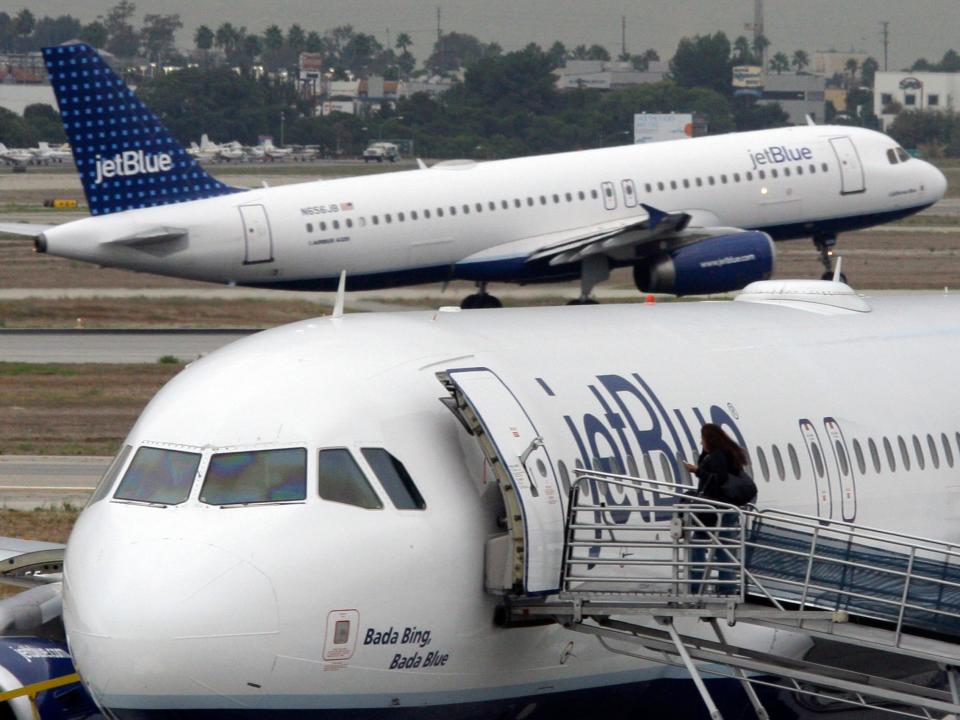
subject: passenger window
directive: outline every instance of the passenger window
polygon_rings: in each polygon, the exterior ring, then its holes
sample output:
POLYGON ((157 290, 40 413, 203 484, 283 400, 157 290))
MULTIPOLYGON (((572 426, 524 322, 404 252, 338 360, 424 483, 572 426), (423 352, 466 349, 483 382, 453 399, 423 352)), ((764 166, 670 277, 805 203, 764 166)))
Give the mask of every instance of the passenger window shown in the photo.
POLYGON ((728 179, 726 175, 725 174, 721 174, 720 179, 722 184, 726 184, 728 183, 728 179))
POLYGON ((598 197, 598 193, 596 189, 592 189, 590 192, 592 200, 593 199, 597 199, 598 197))
POLYGON ((404 222, 405 220, 405 214, 402 212, 398 212, 397 217, 398 221, 400 222, 404 222))
POLYGON ((648 194, 652 192, 652 187, 650 183, 645 183, 644 188, 645 186, 645 190, 648 194))
POLYGON ((475 203, 475 208, 476 212, 481 213, 483 210, 483 204, 479 202, 475 203))
POLYGON ((645 478, 648 479, 655 480, 656 478, 655 472, 652 460, 649 453, 643 453, 643 461, 645 474, 645 478))
POLYGON ((912 438, 913 445, 919 469, 922 470, 925 468, 925 460, 922 445, 919 439, 915 434, 912 438))
MULTIPOLYGON (((347 219, 346 219, 345 223, 348 228, 352 228, 353 226, 353 220, 349 218, 347 219)), ((401 220, 402 218, 402 212, 401 214, 401 220)))
MULTIPOLYGON (((332 220, 332 225, 333 229, 339 229, 339 222, 338 220, 334 220, 333 222, 332 220)), ((390 217, 388 216, 387 216, 388 218, 390 217)))
POLYGON ((809 171, 811 174, 815 174, 816 172, 816 167, 814 164, 810 164, 809 167, 809 171))
POLYGON ((412 221, 417 221, 418 219, 418 215, 417 211, 414 210, 410 212, 410 216, 412 221))
POLYGON ((532 207, 534 204, 534 199, 531 197, 527 197, 527 203, 528 207, 532 207))
POLYGON ((812 456, 815 467, 816 474, 818 478, 823 478, 825 469, 820 449, 818 445, 811 442, 810 447, 812 456))
POLYGON ((425 509, 425 503, 412 479, 402 463, 396 458, 385 450, 380 448, 363 448, 361 452, 373 471, 395 507, 400 510, 425 509))
POLYGON ((784 482, 786 476, 784 462, 778 446, 774 445, 772 448, 773 457, 779 479, 784 482))
POLYGON ((910 459, 906 443, 902 436, 897 436, 898 444, 900 452, 902 464, 905 470, 910 471, 911 467, 910 459))
POLYGON ((766 175, 764 170, 759 170, 757 171, 758 179, 762 180, 765 179, 766 175))
POLYGON ((876 444, 872 438, 868 438, 868 446, 875 473, 879 474, 881 470, 881 462, 878 450, 876 444))
POLYGON ((892 471, 896 471, 896 463, 892 445, 887 437, 883 437, 883 445, 889 469, 892 471))
POLYGON ((374 225, 378 225, 379 223, 379 218, 376 214, 371 217, 372 223, 374 225))
POLYGON ((319 224, 320 231, 326 231, 326 222, 321 221, 319 224))
POLYGON ((673 480, 673 470, 671 466, 670 461, 665 453, 660 453, 660 461, 662 476, 662 481, 669 482, 673 480))
POLYGON ((771 169, 771 177, 775 179, 776 178, 778 177, 778 171, 776 168, 772 168, 774 169, 771 169))
POLYGON ((686 189, 690 188, 690 183, 688 179, 683 179, 683 187, 686 189))
POLYGON ((560 200, 559 195, 555 194, 553 194, 552 198, 554 203, 557 204, 561 201, 560 200))
POLYGON ((465 204, 462 206, 462 210, 464 214, 469 214, 470 210, 469 204, 465 204))
POLYGON ((715 185, 715 180, 714 176, 708 176, 707 179, 709 185, 711 186, 715 185))
POLYGON ((751 171, 746 171, 745 176, 747 181, 751 181, 753 180, 753 176, 751 171))
POLYGON ((792 443, 788 443, 788 453, 795 479, 799 480, 801 477, 801 470, 798 456, 792 443))
POLYGON ((662 181, 658 181, 657 183, 657 187, 659 191, 664 191, 665 189, 664 183, 662 181))
POLYGON ((431 211, 428 209, 424 209, 423 213, 425 219, 430 219, 431 215, 431 211))
MULTIPOLYGON (((488 204, 488 209, 492 212, 496 210, 496 203, 493 201, 489 201, 488 204)), ((506 205, 506 203, 503 204, 506 205)))
POLYGON ((306 230, 308 233, 312 233, 314 229, 312 223, 307 223, 306 226, 306 230))
POLYGON ((382 504, 350 452, 345 449, 329 449, 319 451, 318 474, 318 488, 320 497, 326 500, 355 506, 367 509, 382 509, 382 504))
POLYGON ((783 171, 785 177, 789 177, 790 175, 790 169, 789 167, 785 167, 784 166, 783 171))
POLYGON ((237 452, 214 454, 211 458, 199 497, 201 502, 212 505, 231 505, 279 502, 302 501, 306 499, 306 450, 302 448, 237 452))
POLYGON ((798 165, 796 168, 796 171, 797 175, 802 175, 803 173, 803 167, 798 165))
POLYGON ((676 190, 677 188, 677 184, 675 180, 671 180, 670 183, 671 189, 676 190))
POLYGON ((444 213, 443 208, 437 208, 436 210, 436 214, 438 218, 443 217, 444 213))
POLYGON ((954 464, 953 453, 947 435, 944 433, 941 434, 941 442, 943 455, 948 467, 952 468, 954 464))
POLYGON ((934 438, 929 434, 927 434, 926 439, 931 461, 935 469, 939 469, 940 463, 938 451, 934 438))
POLYGON ((565 200, 568 202, 572 202, 572 200, 573 198, 571 193, 570 192, 566 192, 568 193, 565 193, 565 200))
POLYGON ((823 172, 828 172, 829 168, 827 164, 825 162, 821 164, 821 168, 823 172))
POLYGON ((547 202, 547 200, 545 196, 541 195, 539 198, 540 202, 541 205, 545 205, 547 202))
POLYGON ((578 197, 581 201, 585 200, 585 195, 583 191, 578 191, 578 197))
POLYGON ((189 496, 201 457, 199 453, 149 447, 144 446, 138 449, 114 496, 115 499, 168 505, 175 505, 185 502, 189 496))
POLYGON ((765 454, 762 448, 758 446, 756 451, 764 481, 769 482, 770 478, 769 473, 769 468, 765 454))
POLYGON ((388 213, 386 213, 384 218, 386 223, 392 223, 392 215, 388 213))
POLYGON ((849 472, 849 463, 846 451, 842 443, 838 439, 835 442, 835 452, 840 465, 840 469, 841 475, 847 475, 849 472))
POLYGON ((515 198, 514 200, 514 204, 516 208, 520 208, 521 206, 521 201, 519 198, 515 198))
POLYGON ((110 464, 87 503, 87 508, 105 498, 109 493, 132 450, 132 446, 128 445, 124 445, 110 464))
POLYGON ((703 183, 701 178, 700 177, 696 177, 695 179, 695 183, 697 187, 702 187, 703 183))
POLYGON ((455 216, 457 213, 456 207, 454 206, 450 206, 449 211, 449 212, 451 216, 455 216))
POLYGON ((562 487, 563 491, 566 496, 569 496, 571 487, 570 475, 566 465, 562 460, 558 460, 558 474, 562 487))
POLYGON ((864 455, 859 440, 855 439, 854 438, 853 445, 855 455, 860 474, 865 474, 866 470, 866 464, 864 455))
POLYGON ((733 179, 735 183, 737 183, 741 182, 741 177, 739 173, 733 173, 733 179))

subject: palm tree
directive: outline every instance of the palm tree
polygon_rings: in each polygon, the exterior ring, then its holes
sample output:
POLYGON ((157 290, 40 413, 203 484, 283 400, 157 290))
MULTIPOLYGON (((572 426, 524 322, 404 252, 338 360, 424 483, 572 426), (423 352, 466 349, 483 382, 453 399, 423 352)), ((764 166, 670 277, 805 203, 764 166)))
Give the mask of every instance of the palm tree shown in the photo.
POLYGON ((785 70, 789 69, 790 65, 788 57, 782 52, 775 53, 770 62, 770 68, 779 75, 785 70))
POLYGON ((755 36, 752 43, 753 52, 758 62, 762 62, 767 48, 770 46, 770 42, 764 35, 760 34, 755 36))
POLYGON ((797 73, 801 73, 810 63, 808 54, 803 49, 799 49, 794 52, 791 63, 796 69, 797 73))
POLYGON ((395 45, 396 49, 400 50, 401 54, 408 54, 408 48, 414 43, 407 32, 402 32, 397 35, 395 45))
POLYGON ((852 57, 845 62, 845 69, 847 73, 847 87, 848 89, 853 86, 859 66, 857 59, 852 57))
POLYGON ((747 63, 752 60, 749 41, 745 36, 741 35, 736 38, 733 44, 734 55, 738 63, 747 63))

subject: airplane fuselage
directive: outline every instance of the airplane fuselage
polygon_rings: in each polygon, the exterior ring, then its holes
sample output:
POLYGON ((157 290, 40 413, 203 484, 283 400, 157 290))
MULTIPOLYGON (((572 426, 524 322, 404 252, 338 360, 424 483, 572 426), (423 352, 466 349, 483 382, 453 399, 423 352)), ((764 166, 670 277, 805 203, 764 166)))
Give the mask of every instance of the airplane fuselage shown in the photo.
MULTIPOLYGON (((437 373, 482 373, 502 385, 536 427, 561 499, 576 466, 616 468, 686 486, 677 458, 695 456, 701 422, 718 422, 748 450, 760 494, 758 505, 960 541, 960 429, 953 357, 960 351, 960 300, 952 296, 871 298, 872 311, 803 309, 742 302, 367 315, 312 320, 258 334, 193 363, 156 396, 128 436, 123 464, 79 519, 67 550, 64 597, 66 630, 79 671, 95 698, 120 718, 168 717, 179 713, 345 716, 467 716, 505 712, 534 717, 590 693, 617 693, 674 675, 663 665, 608 653, 591 639, 556 625, 506 629, 492 623, 500 597, 484 590, 485 544, 501 532, 502 500, 479 445, 442 403, 437 373), (210 499, 214 464, 257 465, 253 453, 293 451, 303 464, 305 495, 271 502, 229 503, 210 499), (402 509, 373 466, 370 451, 384 450, 403 465, 424 502, 402 509), (365 478, 353 492, 327 489, 321 480, 330 452, 365 478), (123 470, 144 448, 165 460, 128 482, 123 470), (188 467, 176 501, 152 493, 177 467, 188 467)), ((738 625, 729 632, 767 652, 798 657, 810 647, 804 636, 738 625)))
MULTIPOLYGON (((924 161, 890 158, 897 145, 886 135, 851 127, 807 126, 480 163, 451 161, 423 170, 256 189, 210 198, 87 218, 48 230, 37 244, 49 253, 106 265, 216 282, 308 289, 334 289, 340 272, 346 269, 350 288, 372 288, 454 278, 530 282, 578 276, 579 262, 548 266, 525 262, 529 255, 558 237, 647 215, 641 203, 663 210, 688 212, 691 226, 761 229, 776 239, 832 235, 896 219, 921 210, 941 198, 946 185, 941 173, 924 161), (129 239, 158 227, 182 230, 182 237, 160 243, 136 242, 129 239)), ((633 247, 609 254, 612 265, 630 265, 660 249, 633 247)))

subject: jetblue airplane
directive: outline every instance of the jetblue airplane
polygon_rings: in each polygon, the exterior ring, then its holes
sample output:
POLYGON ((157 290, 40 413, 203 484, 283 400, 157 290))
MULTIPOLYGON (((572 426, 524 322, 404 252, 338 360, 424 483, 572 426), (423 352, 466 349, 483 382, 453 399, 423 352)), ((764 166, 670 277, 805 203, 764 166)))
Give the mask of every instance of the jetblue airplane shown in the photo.
MULTIPOLYGON (((156 395, 139 418, 75 526, 67 547, 62 589, 66 639, 85 687, 110 718, 279 717, 368 718, 528 718, 673 716, 694 693, 690 678, 652 660, 620 655, 558 623, 502 627, 493 621, 510 586, 511 552, 499 552, 509 541, 506 490, 496 482, 490 446, 451 411, 451 388, 468 398, 505 463, 513 449, 529 478, 538 477, 541 505, 524 506, 525 524, 545 527, 565 513, 574 468, 607 465, 687 488, 680 459, 695 457, 702 422, 717 422, 749 452, 762 506, 805 514, 960 542, 960 428, 955 360, 960 352, 960 298, 950 295, 864 299, 839 282, 755 283, 737 301, 459 312, 459 307, 424 312, 330 316, 260 332, 192 363, 156 395)), ((812 647, 806 635, 740 624, 730 631, 760 651, 799 659, 812 647)), ((0 681, 27 666, 22 657, 49 651, 48 641, 21 639, 0 681)), ((557 567, 561 544, 529 547, 548 566, 557 567)), ((556 576, 533 588, 528 573, 520 578, 530 591, 551 592, 556 576)))
POLYGON ((293 289, 334 290, 341 270, 347 272, 349 290, 461 279, 477 281, 479 291, 464 300, 463 307, 499 306, 499 301, 485 290, 489 281, 523 283, 581 278, 580 302, 589 302, 591 290, 617 266, 632 266, 637 287, 646 292, 693 294, 727 291, 770 276, 775 261, 772 240, 812 237, 828 273, 836 234, 902 218, 929 206, 944 196, 947 181, 933 165, 912 158, 886 135, 854 127, 806 126, 487 162, 447 161, 408 172, 247 190, 228 186, 209 176, 89 46, 78 44, 44 49, 45 60, 92 216, 57 226, 1 225, 1 231, 34 236, 37 251, 107 266, 229 284, 293 289))

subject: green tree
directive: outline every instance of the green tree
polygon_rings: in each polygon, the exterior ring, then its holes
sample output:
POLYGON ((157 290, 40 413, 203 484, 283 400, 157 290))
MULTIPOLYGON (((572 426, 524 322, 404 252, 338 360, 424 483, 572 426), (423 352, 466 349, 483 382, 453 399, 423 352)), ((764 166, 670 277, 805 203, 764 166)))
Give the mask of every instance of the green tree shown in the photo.
POLYGON ((777 73, 779 75, 784 71, 789 69, 790 65, 789 59, 785 53, 781 52, 777 52, 772 57, 769 64, 770 69, 777 73))
POLYGON ((108 11, 104 24, 108 33, 108 40, 105 48, 111 53, 119 57, 134 57, 139 50, 140 38, 130 21, 136 10, 136 5, 128 0, 121 0, 108 11))
POLYGON ((587 52, 587 59, 598 61, 610 61, 611 59, 610 53, 602 46, 598 44, 592 44, 587 52))
POLYGON ((770 40, 762 34, 754 36, 751 46, 755 58, 758 63, 762 60, 767 49, 770 45, 770 40))
POLYGON ((756 60, 751 51, 750 41, 744 36, 740 35, 735 40, 733 44, 733 59, 737 64, 744 65, 756 64, 756 60))
POLYGON ((196 30, 194 34, 194 42, 197 49, 205 51, 209 51, 213 47, 215 36, 213 31, 206 25, 201 25, 196 30))
POLYGON ((19 49, 26 49, 30 36, 33 32, 36 24, 36 18, 28 8, 24 8, 18 12, 13 21, 14 32, 17 37, 17 45, 19 49))
POLYGON ((69 15, 61 15, 57 17, 42 17, 37 21, 30 40, 30 49, 37 50, 43 47, 54 46, 78 38, 82 29, 82 25, 78 19, 69 15))
POLYGON ((857 72, 859 68, 859 64, 857 60, 851 57, 845 62, 846 84, 847 89, 852 88, 855 84, 857 72))
POLYGON ((407 32, 400 32, 397 37, 395 46, 400 52, 397 61, 399 71, 402 77, 409 77, 415 67, 415 60, 409 49, 414 43, 407 32))
POLYGON ((808 54, 803 49, 799 49, 794 51, 791 62, 797 73, 801 73, 809 66, 810 62, 808 54))
POLYGON ((319 33, 315 31, 309 31, 306 37, 305 46, 305 51, 312 53, 321 53, 324 48, 323 40, 319 33))
POLYGON ((734 120, 737 131, 746 131, 787 126, 789 118, 778 103, 769 103, 757 102, 753 96, 741 96, 734 99, 734 120))
POLYGON ((78 37, 84 42, 95 48, 105 48, 109 39, 109 33, 104 23, 99 20, 95 20, 83 26, 78 37))
POLYGON ((475 36, 462 33, 452 32, 443 35, 434 45, 433 52, 426 61, 425 65, 430 72, 444 74, 462 68, 468 68, 483 58, 495 56, 500 54, 500 47, 494 43, 488 44, 481 43, 475 36))
POLYGON ((13 51, 16 37, 14 20, 6 11, 0 11, 0 50, 7 52, 13 51))
POLYGON ((297 55, 304 50, 306 43, 306 34, 302 27, 298 24, 294 24, 288 29, 286 40, 287 45, 292 52, 297 55))
POLYGON ((564 66, 568 55, 567 47, 560 41, 555 41, 547 51, 547 54, 555 68, 558 68, 564 66))
POLYGON ((146 14, 140 34, 141 43, 148 59, 162 66, 163 59, 174 52, 175 32, 184 26, 178 14, 165 15, 161 14, 146 14))
POLYGON ((713 35, 698 36, 682 39, 670 64, 671 73, 678 84, 685 87, 706 87, 722 93, 729 92, 731 80, 730 64, 731 47, 728 39, 724 33, 718 32, 713 35))
POLYGON ((243 39, 244 33, 236 28, 233 24, 228 21, 221 24, 215 32, 214 42, 215 46, 223 52, 227 58, 228 62, 232 62, 233 58, 239 49, 243 39))
POLYGON ((283 47, 284 41, 284 37, 282 29, 278 25, 274 24, 265 29, 263 36, 263 42, 265 50, 273 52, 277 52, 283 47))
POLYGON ((66 137, 58 112, 49 104, 36 103, 26 106, 23 115, 24 122, 33 135, 32 145, 42 141, 54 143, 61 143, 66 142, 66 137))
POLYGON ((876 73, 879 69, 879 63, 874 57, 869 57, 862 63, 861 70, 861 75, 863 84, 870 88, 874 88, 875 76, 876 73))

